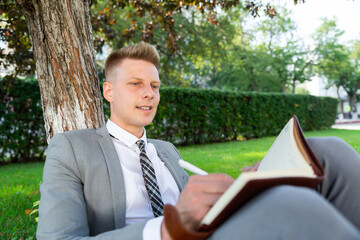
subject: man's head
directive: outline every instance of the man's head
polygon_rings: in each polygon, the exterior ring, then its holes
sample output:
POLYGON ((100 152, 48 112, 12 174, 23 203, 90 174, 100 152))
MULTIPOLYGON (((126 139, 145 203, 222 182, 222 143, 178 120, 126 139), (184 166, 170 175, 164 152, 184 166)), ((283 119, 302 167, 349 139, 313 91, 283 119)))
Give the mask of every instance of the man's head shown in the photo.
POLYGON ((141 41, 138 45, 134 45, 125 47, 117 50, 111 53, 108 57, 105 64, 105 73, 106 81, 111 81, 114 71, 121 62, 125 59, 141 60, 152 63, 157 69, 160 62, 160 58, 155 48, 151 45, 141 41))
POLYGON ((105 65, 105 71, 106 81, 103 86, 103 94, 105 98, 110 104, 111 115, 110 119, 115 123, 127 131, 140 138, 143 133, 143 127, 151 123, 155 115, 160 98, 159 91, 160 82, 157 68, 159 64, 159 55, 154 47, 144 42, 137 45, 125 47, 116 51, 109 55, 105 65))

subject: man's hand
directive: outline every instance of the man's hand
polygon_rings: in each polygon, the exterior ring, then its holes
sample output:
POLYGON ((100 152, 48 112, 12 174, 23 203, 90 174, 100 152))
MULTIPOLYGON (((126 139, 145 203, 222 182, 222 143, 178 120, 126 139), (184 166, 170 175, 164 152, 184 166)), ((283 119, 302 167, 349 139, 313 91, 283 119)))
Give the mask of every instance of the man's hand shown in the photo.
POLYGON ((257 162, 251 166, 247 166, 243 167, 242 172, 256 172, 261 162, 260 160, 259 162, 257 162))
POLYGON ((209 210, 220 197, 229 187, 235 180, 229 176, 225 174, 210 174, 204 176, 194 175, 189 178, 188 182, 183 191, 182 191, 175 207, 176 208, 185 227, 191 230, 196 231, 198 226, 200 222, 209 210))

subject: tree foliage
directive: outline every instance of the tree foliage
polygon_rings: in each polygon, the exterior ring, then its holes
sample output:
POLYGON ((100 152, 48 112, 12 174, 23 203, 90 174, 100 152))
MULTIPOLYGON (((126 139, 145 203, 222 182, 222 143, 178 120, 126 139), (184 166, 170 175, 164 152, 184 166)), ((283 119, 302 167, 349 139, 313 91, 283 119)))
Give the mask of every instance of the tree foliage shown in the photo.
MULTIPOLYGON (((228 33, 231 31, 221 29, 231 25, 218 17, 220 10, 228 11, 237 6, 241 9, 247 10, 254 18, 262 13, 271 17, 276 16, 276 10, 269 4, 264 4, 259 0, 242 2, 238 0, 230 1, 218 0, 214 1, 198 0, 187 0, 161 1, 153 0, 145 1, 133 0, 129 1, 119 0, 104 1, 100 0, 95 0, 92 6, 91 22, 93 27, 95 48, 100 54, 105 44, 112 44, 112 48, 120 48, 126 44, 143 40, 147 42, 156 43, 163 48, 164 61, 163 66, 169 66, 163 73, 162 77, 167 76, 168 79, 183 79, 182 75, 177 75, 175 70, 188 72, 194 69, 193 62, 186 58, 194 52, 191 45, 201 49, 212 49, 204 44, 224 44, 216 38, 224 32, 228 33), (197 22, 191 22, 183 12, 192 12, 201 23, 197 26, 197 22), (209 36, 208 41, 198 41, 200 37, 204 39, 209 36), (173 63, 168 60, 175 58, 177 62, 173 63), (212 35, 217 30, 218 35, 212 35), (184 48, 184 41, 188 48, 184 48), (202 17, 197 16, 200 12, 202 17), (175 67, 174 71, 169 70, 175 67), (191 37, 192 41, 187 40, 191 37)), ((25 18, 14 0, 3 0, 0 4, 0 47, 0 67, 6 70, 6 74, 3 78, 3 83, 10 87, 17 77, 28 76, 34 76, 35 66, 32 49, 25 18)), ((210 70, 208 66, 204 66, 193 78, 193 82, 197 83, 196 76, 210 70)), ((305 1, 294 0, 295 4, 305 1)), ((185 85, 181 82, 175 85, 185 85)), ((199 55, 204 52, 198 51, 199 55)))
POLYGON ((101 19, 104 21, 99 21, 96 27, 107 35, 108 40, 112 40, 116 35, 116 30, 112 30, 109 26, 115 23, 119 18, 114 18, 118 9, 124 9, 126 13, 125 18, 128 26, 119 34, 125 39, 132 39, 140 33, 141 40, 148 42, 154 38, 154 30, 160 27, 165 36, 168 48, 174 53, 178 53, 180 50, 177 43, 178 37, 175 25, 176 19, 175 15, 184 11, 194 8, 203 14, 206 18, 208 22, 217 25, 219 24, 217 14, 219 9, 228 10, 235 6, 239 5, 248 10, 252 16, 259 16, 259 11, 263 10, 265 14, 271 17, 277 15, 274 7, 269 4, 263 5, 261 1, 247 1, 244 5, 238 0, 229 1, 221 0, 210 1, 204 0, 184 0, 162 1, 155 0, 143 1, 135 0, 127 1, 119 0, 103 1, 99 0, 95 2, 95 7, 100 4, 104 10, 98 12, 99 16, 93 15, 93 23, 95 19, 101 19))
POLYGON ((287 88, 292 88, 292 93, 295 92, 296 83, 302 83, 307 80, 310 80, 311 74, 312 76, 313 55, 304 45, 302 41, 296 35, 297 26, 290 16, 291 12, 284 8, 279 8, 279 14, 272 20, 266 19, 260 23, 257 30, 261 32, 263 36, 261 45, 271 56, 272 60, 270 66, 275 73, 275 77, 277 81, 277 85, 283 93, 286 92, 287 88))
POLYGON ((341 43, 339 39, 344 32, 337 28, 336 20, 323 19, 323 23, 317 30, 314 36, 317 46, 316 50, 320 57, 318 63, 318 72, 327 78, 329 86, 335 86, 338 88, 342 87, 347 93, 351 108, 353 112, 356 112, 357 93, 360 88, 360 41, 354 41, 347 46, 341 43))
POLYGON ((35 65, 33 59, 33 52, 32 52, 30 39, 28 34, 28 30, 25 18, 16 5, 14 0, 3 0, 0 4, 0 69, 2 68, 6 74, 0 82, 8 89, 18 76, 21 77, 34 75, 35 69, 35 65))
POLYGON ((227 58, 223 59, 224 64, 217 74, 212 78, 211 85, 223 89, 235 89, 245 91, 285 92, 290 88, 295 92, 296 84, 309 80, 313 73, 312 69, 313 63, 313 56, 295 35, 296 27, 295 23, 290 19, 290 13, 284 8, 278 7, 278 12, 276 16, 271 19, 264 19, 258 22, 253 29, 241 30, 247 32, 243 35, 247 36, 246 41, 236 41, 228 50, 227 58))
MULTIPOLYGON (((177 45, 181 51, 174 53, 172 49, 167 46, 167 37, 159 25, 152 30, 153 35, 151 39, 148 39, 151 44, 155 45, 159 52, 161 58, 160 77, 165 85, 186 86, 204 86, 204 81, 214 70, 219 68, 220 63, 226 54, 225 47, 229 45, 233 39, 235 34, 235 27, 231 21, 238 21, 239 11, 234 11, 230 14, 226 11, 217 14, 217 25, 208 23, 210 22, 193 6, 187 9, 174 13, 175 29, 177 36, 177 45)), ((124 38, 120 37, 116 37, 111 40, 107 41, 107 45, 115 49, 124 45, 124 38)), ((114 31, 120 33, 127 29, 129 24, 126 20, 119 21, 112 26, 114 31)), ((127 43, 135 43, 137 39, 141 38, 141 31, 136 31, 134 35, 133 39, 129 39, 127 43)), ((122 9, 118 9, 111 14, 116 15, 126 15, 122 9)), ((104 7, 100 5, 93 8, 93 11, 98 11, 104 7)), ((137 21, 150 21, 145 16, 137 21)), ((242 10, 238 6, 235 10, 242 10)))

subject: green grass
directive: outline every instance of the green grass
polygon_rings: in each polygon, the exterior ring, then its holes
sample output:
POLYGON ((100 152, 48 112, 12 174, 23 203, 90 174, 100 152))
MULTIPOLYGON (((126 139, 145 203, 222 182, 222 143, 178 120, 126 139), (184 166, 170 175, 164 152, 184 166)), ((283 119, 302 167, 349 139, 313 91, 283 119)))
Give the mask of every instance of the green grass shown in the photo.
MULTIPOLYGON (((210 173, 223 172, 228 174, 233 177, 237 177, 244 166, 250 166, 254 163, 262 159, 275 140, 276 136, 272 137, 268 137, 244 141, 238 141, 219 143, 179 147, 178 149, 183 159, 192 163, 210 173)), ((321 137, 328 136, 336 136, 343 139, 353 147, 360 155, 360 130, 354 130, 328 129, 330 130, 313 131, 311 132, 305 132, 305 137, 312 137, 317 136, 321 137)))
MULTIPOLYGON (((26 212, 32 209, 32 203, 40 199, 40 195, 38 191, 42 176, 43 167, 44 163, 40 162, 38 163, 16 164, 0 166, 0 239, 35 239, 36 225, 35 216, 29 216, 26 212)), ((266 137, 266 138, 243 141, 237 141, 221 143, 187 146, 178 148, 181 154, 183 159, 191 162, 209 172, 223 172, 235 177, 239 175, 240 171, 243 166, 250 165, 262 159, 269 148, 275 139, 275 137, 266 137)), ((317 136, 336 136, 343 139, 355 148, 360 155, 360 131, 352 130, 348 130, 330 129, 305 133, 306 137, 317 136)))
POLYGON ((306 132, 305 135, 307 137, 317 137, 332 136, 336 136, 343 139, 344 140, 349 144, 360 154, 360 130, 348 130, 334 129, 331 129, 327 130, 309 132, 306 132))
POLYGON ((36 162, 38 163, 15 164, 0 166, 0 239, 35 239, 36 223, 34 216, 30 216, 25 213, 31 211, 34 202, 40 199, 39 188, 42 176, 44 162, 36 162))

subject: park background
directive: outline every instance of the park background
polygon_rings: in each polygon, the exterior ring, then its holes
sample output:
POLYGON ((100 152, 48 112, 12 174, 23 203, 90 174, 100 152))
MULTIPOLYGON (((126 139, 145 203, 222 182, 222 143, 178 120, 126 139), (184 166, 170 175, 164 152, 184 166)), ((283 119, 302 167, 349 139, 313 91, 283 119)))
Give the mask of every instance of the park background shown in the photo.
MULTIPOLYGON (((353 27, 351 35, 342 28, 344 15, 332 16, 322 16, 327 7, 335 6, 349 16, 354 9, 359 9, 359 2, 344 0, 336 5, 331 1, 322 4, 323 8, 313 12, 305 11, 300 15, 304 22, 317 16, 317 20, 312 22, 313 30, 304 35, 304 26, 300 24, 297 11, 314 1, 300 2, 295 7, 293 1, 273 1, 270 6, 258 1, 250 2, 228 1, 228 5, 218 1, 175 1, 171 4, 166 1, 99 1, 92 3, 90 13, 93 35, 94 61, 97 73, 96 79, 100 88, 104 79, 104 60, 111 50, 143 40, 155 45, 161 56, 160 77, 163 84, 161 91, 162 98, 157 116, 148 129, 149 136, 172 141, 178 145, 183 158, 194 163, 209 172, 224 172, 236 178, 243 166, 252 164, 262 159, 282 127, 294 113, 298 116, 306 136, 337 136, 345 140, 360 153, 360 131, 331 129, 335 122, 357 122, 359 118, 360 56, 360 31, 358 26, 353 27), (332 97, 314 97, 314 81, 319 89, 317 95, 324 95, 332 97)), ((32 205, 40 198, 39 190, 47 141, 54 133, 44 126, 52 126, 48 116, 43 114, 45 96, 40 84, 49 84, 49 79, 42 80, 35 70, 34 48, 31 44, 26 16, 28 10, 10 0, 5 0, 0 5, 0 45, 1 93, 0 124, 1 130, 0 143, 0 239, 35 239, 36 221, 37 214, 30 215, 37 207, 32 205)), ((75 125, 74 129, 79 128, 77 115, 67 115, 72 109, 67 109, 62 113, 75 125)), ((101 115, 108 116, 108 105, 100 103, 101 115)), ((55 93, 49 97, 71 95, 71 86, 66 93, 55 93)), ((72 130, 66 127, 57 131, 72 130)), ((45 65, 52 66, 50 59, 45 65)), ((72 85, 67 81, 64 86, 72 85)), ((54 81, 66 81, 60 78, 54 81)))

